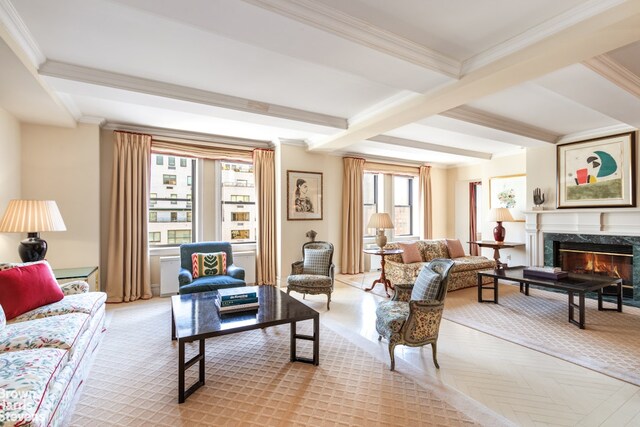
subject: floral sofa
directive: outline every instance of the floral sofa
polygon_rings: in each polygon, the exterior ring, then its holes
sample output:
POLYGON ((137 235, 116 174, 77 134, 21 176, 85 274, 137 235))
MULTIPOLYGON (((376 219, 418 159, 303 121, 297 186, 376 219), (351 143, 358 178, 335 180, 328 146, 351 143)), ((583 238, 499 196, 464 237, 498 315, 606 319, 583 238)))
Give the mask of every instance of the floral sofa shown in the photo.
MULTIPOLYGON (((69 410, 80 385, 87 377, 93 354, 101 339, 104 323, 106 294, 102 292, 88 292, 89 285, 81 280, 60 285, 64 297, 59 301, 36 308, 7 321, 4 311, 0 305, 0 426, 56 426, 68 423, 69 410)), ((6 265, 0 265, 0 270, 7 269, 6 265)))
MULTIPOLYGON (((407 264, 404 263, 401 254, 389 255, 385 257, 385 270, 386 278, 390 280, 393 285, 400 284, 413 284, 423 266, 428 262, 437 258, 447 258, 451 259, 447 245, 445 240, 420 240, 416 242, 422 259, 421 261, 407 264)), ((496 264, 494 260, 481 256, 464 256, 462 257, 453 258, 454 264, 449 274, 448 285, 448 291, 469 287, 477 286, 477 272, 480 270, 496 268, 496 264)), ((397 242, 386 244, 385 249, 399 249, 401 245, 397 242)))

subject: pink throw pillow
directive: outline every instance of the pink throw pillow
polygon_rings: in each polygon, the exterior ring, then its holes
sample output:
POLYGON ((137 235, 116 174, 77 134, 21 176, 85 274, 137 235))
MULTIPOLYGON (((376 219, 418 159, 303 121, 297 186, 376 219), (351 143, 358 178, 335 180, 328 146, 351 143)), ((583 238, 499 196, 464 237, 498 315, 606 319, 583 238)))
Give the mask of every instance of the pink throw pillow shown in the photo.
POLYGON ((446 242, 450 258, 457 258, 466 256, 465 252, 459 239, 446 239, 446 242))
POLYGON ((418 247, 416 243, 398 243, 399 248, 403 250, 403 253, 401 254, 402 258, 404 264, 408 264, 418 262, 422 262, 422 258, 418 247))
POLYGON ((62 291, 56 280, 50 267, 47 263, 39 263, 7 269, 9 270, 0 271, 0 302, 5 312, 7 321, 36 308, 62 300, 64 296, 62 291))

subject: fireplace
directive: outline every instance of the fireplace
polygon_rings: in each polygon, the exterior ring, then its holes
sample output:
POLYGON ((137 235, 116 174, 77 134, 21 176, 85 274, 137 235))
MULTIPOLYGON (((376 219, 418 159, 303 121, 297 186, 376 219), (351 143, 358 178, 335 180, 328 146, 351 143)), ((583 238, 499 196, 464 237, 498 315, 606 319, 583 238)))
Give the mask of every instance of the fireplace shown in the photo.
MULTIPOLYGON (((544 255, 545 265, 559 267, 566 271, 577 273, 616 277, 623 279, 623 294, 625 298, 637 299, 640 294, 640 237, 630 236, 617 236, 553 233, 544 233, 544 255)), ((615 294, 615 286, 604 290, 604 294, 615 294)))

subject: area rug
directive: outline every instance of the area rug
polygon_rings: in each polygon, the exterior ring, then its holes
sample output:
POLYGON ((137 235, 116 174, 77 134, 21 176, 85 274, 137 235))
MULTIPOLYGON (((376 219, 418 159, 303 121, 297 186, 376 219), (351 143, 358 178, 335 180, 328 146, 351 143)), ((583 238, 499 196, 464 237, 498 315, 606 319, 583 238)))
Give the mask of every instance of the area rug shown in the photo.
MULTIPOLYGON (((380 277, 380 272, 367 272, 369 273, 351 274, 353 275, 341 274, 337 274, 335 280, 340 282, 363 290, 370 288, 373 282, 380 277)), ((370 292, 383 298, 387 298, 383 284, 377 283, 370 292)), ((393 296, 394 291, 389 288, 389 295, 393 296)))
MULTIPOLYGON (((446 319, 579 365, 628 382, 640 386, 640 309, 634 307, 624 306, 623 313, 597 310, 597 301, 586 300, 586 329, 582 330, 568 322, 567 295, 536 289, 530 289, 530 297, 520 293, 518 286, 500 284, 499 304, 477 302, 477 287, 448 292, 443 317, 446 319)), ((614 305, 605 303, 609 308, 614 305)))
MULTIPOLYGON (((433 379, 433 383, 421 384, 398 372, 393 372, 371 354, 334 331, 335 327, 321 326, 320 365, 316 367, 306 364, 289 362, 289 327, 283 326, 213 338, 206 342, 206 384, 181 404, 177 404, 177 344, 170 340, 169 300, 153 300, 123 308, 110 309, 111 321, 77 405, 71 422, 72 426, 131 425, 175 426, 180 425, 258 425, 262 426, 323 425, 365 426, 374 425, 421 425, 438 426, 497 425, 504 424, 499 417, 493 418, 480 408, 477 412, 467 398, 433 379)), ((187 375, 187 384, 194 382, 197 367, 193 367, 187 375)), ((193 347, 188 350, 187 358, 195 351, 193 347)))

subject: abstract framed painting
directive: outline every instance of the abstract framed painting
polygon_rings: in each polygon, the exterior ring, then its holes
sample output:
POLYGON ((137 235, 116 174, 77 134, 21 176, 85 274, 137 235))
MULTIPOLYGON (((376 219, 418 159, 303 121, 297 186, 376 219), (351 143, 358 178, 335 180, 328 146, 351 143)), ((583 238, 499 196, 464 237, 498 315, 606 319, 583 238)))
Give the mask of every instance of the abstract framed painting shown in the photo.
POLYGON ((322 173, 297 171, 287 170, 287 220, 322 220, 323 202, 322 173))
POLYGON ((490 177, 489 184, 489 189, 490 195, 489 204, 489 208, 500 207, 504 207, 509 209, 513 217, 515 222, 522 222, 525 220, 524 213, 526 206, 526 175, 522 174, 516 175, 490 177))
POLYGON ((627 207, 636 207, 636 191, 635 132, 621 134, 560 145, 557 148, 557 208, 627 207))

